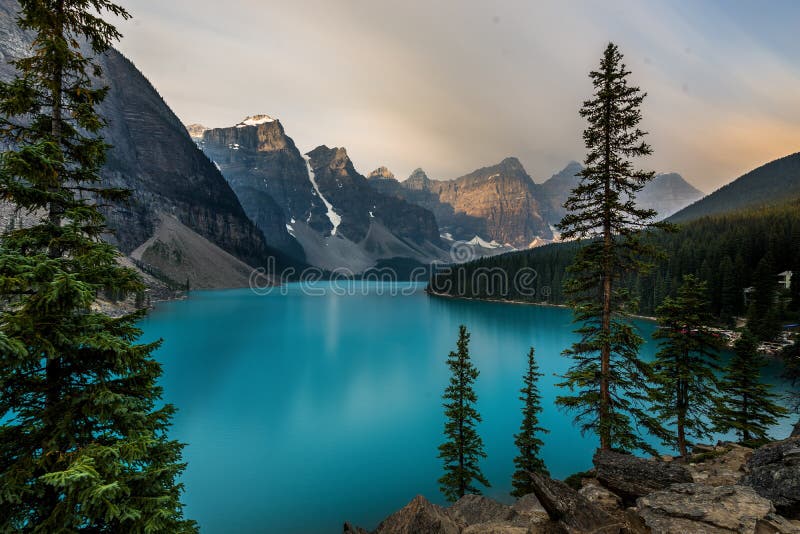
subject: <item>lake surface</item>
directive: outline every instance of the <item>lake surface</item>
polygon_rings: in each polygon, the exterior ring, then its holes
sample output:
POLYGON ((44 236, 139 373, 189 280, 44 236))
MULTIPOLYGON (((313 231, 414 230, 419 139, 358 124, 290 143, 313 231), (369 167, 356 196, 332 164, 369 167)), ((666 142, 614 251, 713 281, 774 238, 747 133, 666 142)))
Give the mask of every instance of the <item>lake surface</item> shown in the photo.
MULTIPOLYGON (((574 340, 569 309, 431 298, 423 292, 423 285, 359 283, 344 294, 321 282, 309 290, 296 284, 263 296, 247 290, 193 292, 188 300, 162 303, 142 323, 146 340, 165 338, 157 356, 164 365, 165 399, 178 407, 171 436, 188 444, 184 452, 187 515, 199 522, 204 533, 339 533, 345 520, 370 528, 418 494, 444 504, 436 482, 442 471, 437 449, 442 440, 443 417, 440 397, 449 379, 445 359, 454 348, 459 324, 465 324, 472 334, 471 355, 481 374, 477 379, 478 409, 484 418, 480 429, 488 457, 481 465, 492 486, 483 493, 507 502, 515 452, 513 437, 520 424, 519 390, 529 345, 535 346, 540 367, 544 409, 540 422, 549 430, 542 455, 553 476, 560 478, 590 467, 596 439, 580 435, 568 415, 554 407, 556 375, 567 370, 570 361, 559 354, 574 340)), ((792 422, 786 419, 774 433, 778 438, 788 435, 792 422)), ((648 338, 656 326, 640 320, 641 334, 648 338)), ((642 351, 646 358, 656 352, 653 340, 642 351)), ((770 368, 765 379, 776 381, 777 367, 770 368)))

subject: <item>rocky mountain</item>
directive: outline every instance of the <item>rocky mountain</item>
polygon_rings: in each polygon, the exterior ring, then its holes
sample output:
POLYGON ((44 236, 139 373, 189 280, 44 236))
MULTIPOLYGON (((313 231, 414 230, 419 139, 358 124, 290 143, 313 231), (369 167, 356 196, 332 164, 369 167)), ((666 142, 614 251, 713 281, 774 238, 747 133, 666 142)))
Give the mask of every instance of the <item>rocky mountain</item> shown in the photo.
MULTIPOLYGON (((108 123, 102 134, 112 146, 101 175, 106 185, 130 189, 133 193, 128 202, 113 205, 106 209, 109 226, 115 233, 108 238, 128 255, 156 234, 165 216, 175 220, 200 239, 205 240, 236 260, 252 266, 263 265, 271 252, 260 230, 250 221, 234 193, 221 174, 196 146, 179 120, 142 73, 126 58, 114 49, 98 59, 103 72, 96 84, 109 86, 111 90, 99 110, 108 123)), ((14 67, 7 62, 26 53, 32 37, 17 28, 15 22, 18 5, 15 0, 0 0, 0 78, 8 79, 14 75, 14 67)), ((158 269, 175 267, 174 261, 169 265, 154 265, 158 269)), ((231 280, 241 281, 237 274, 231 280)), ((228 285, 223 279, 216 282, 228 285)), ((199 263, 203 258, 193 258, 199 263)))
POLYGON ((775 204, 794 198, 800 197, 800 152, 770 162, 747 173, 673 215, 670 220, 676 222, 684 222, 710 215, 715 215, 739 210, 746 208, 775 204))
POLYGON ((440 233, 444 238, 453 241, 467 241, 482 236, 488 238, 486 219, 457 211, 454 206, 446 202, 441 201, 438 194, 431 189, 431 181, 422 169, 417 169, 403 182, 397 181, 389 170, 381 171, 386 167, 382 167, 369 174, 369 184, 378 191, 384 194, 401 198, 408 202, 422 207, 432 212, 436 219, 440 233))
POLYGON ((428 181, 427 188, 438 196, 439 201, 451 205, 455 211, 474 217, 484 219, 486 226, 486 237, 501 243, 508 243, 518 248, 529 246, 536 238, 550 239, 554 236, 544 216, 537 195, 536 186, 517 158, 509 157, 496 165, 485 167, 451 181, 428 181))
POLYGON ((659 219, 665 219, 687 206, 703 198, 704 193, 690 184, 679 173, 662 173, 655 176, 653 180, 644 187, 637 197, 637 205, 657 211, 659 219))
MULTIPOLYGON (((653 209, 658 213, 658 219, 665 219, 679 210, 703 197, 703 193, 686 181, 679 173, 664 173, 655 175, 653 180, 644 187, 637 197, 637 205, 642 208, 653 209)), ((562 170, 551 177, 540 186, 540 191, 545 207, 545 213, 547 220, 554 224, 560 221, 567 212, 563 206, 573 189, 580 181, 579 172, 583 170, 583 166, 579 162, 572 161, 562 170)))
MULTIPOLYGON (((369 180, 357 172, 345 149, 320 146, 305 155, 301 154, 279 120, 257 114, 232 127, 205 130, 198 144, 223 173, 251 217, 274 245, 295 258, 303 258, 311 264, 328 269, 346 268, 359 272, 375 265, 379 260, 393 258, 411 258, 421 262, 442 258, 444 254, 435 217, 430 211, 390 194, 386 194, 371 186, 369 180)), ((387 174, 386 180, 394 179, 387 174)))

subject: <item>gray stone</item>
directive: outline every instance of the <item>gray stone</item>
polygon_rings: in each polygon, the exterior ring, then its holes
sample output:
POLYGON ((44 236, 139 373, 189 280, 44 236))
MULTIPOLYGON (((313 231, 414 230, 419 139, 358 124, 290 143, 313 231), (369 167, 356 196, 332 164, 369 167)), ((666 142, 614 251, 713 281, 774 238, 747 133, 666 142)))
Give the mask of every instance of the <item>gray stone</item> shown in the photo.
POLYGON ((755 489, 758 494, 768 499, 773 503, 780 514, 793 519, 800 519, 800 466, 797 462, 797 450, 800 445, 800 438, 789 438, 789 439, 768 444, 754 451, 747 465, 748 472, 743 479, 742 483, 755 489))
POLYGON ((535 473, 531 473, 534 492, 537 498, 552 520, 559 521, 570 533, 619 534, 622 525, 620 521, 589 501, 577 492, 562 482, 554 480, 535 473))
POLYGON ((623 454, 611 451, 598 450, 593 459, 596 471, 596 477, 605 487, 621 497, 626 504, 632 504, 635 499, 655 491, 666 489, 672 484, 693 482, 692 476, 686 467, 675 462, 666 463, 660 461, 643 459, 627 454, 623 454))
POLYGON ((760 521, 767 519, 774 513, 774 508, 768 500, 760 496, 751 488, 743 486, 724 486, 714 487, 691 483, 673 485, 670 489, 656 492, 638 499, 635 511, 644 526, 655 534, 670 534, 703 533, 707 534, 754 533, 760 521))
POLYGON ((511 519, 516 515, 510 506, 505 505, 481 495, 474 495, 470 494, 463 497, 451 506, 448 510, 449 515, 463 524, 470 525, 495 521, 507 521, 511 519))

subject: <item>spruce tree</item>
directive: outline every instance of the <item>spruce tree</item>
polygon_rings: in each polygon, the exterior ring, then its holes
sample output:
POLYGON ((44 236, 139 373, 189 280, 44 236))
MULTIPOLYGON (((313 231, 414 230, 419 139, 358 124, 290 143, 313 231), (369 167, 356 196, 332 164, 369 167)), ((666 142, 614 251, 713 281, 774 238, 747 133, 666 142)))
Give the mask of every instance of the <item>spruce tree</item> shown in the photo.
POLYGON ((787 410, 775 402, 776 397, 771 391, 771 386, 761 382, 761 370, 767 362, 758 352, 758 339, 746 328, 734 346, 734 355, 726 367, 724 376, 720 385, 720 396, 714 421, 717 431, 722 432, 734 431, 742 443, 750 445, 758 445, 767 440, 769 427, 775 425, 779 419, 787 414, 787 410))
POLYGON ((659 328, 652 336, 661 343, 654 364, 657 386, 654 390, 654 407, 659 418, 675 426, 675 432, 665 433, 664 444, 676 448, 683 457, 687 455, 687 445, 690 438, 708 438, 713 430, 709 422, 715 408, 718 364, 718 351, 721 347, 720 339, 708 328, 713 318, 708 309, 706 284, 692 275, 685 275, 676 297, 666 299, 657 310, 659 328))
POLYGON ((450 352, 447 362, 451 372, 449 384, 443 395, 446 421, 444 431, 447 441, 439 446, 439 458, 443 459, 445 473, 438 481, 442 492, 449 501, 453 502, 467 494, 480 494, 480 490, 474 486, 475 480, 486 488, 491 486, 479 468, 479 460, 486 457, 482 441, 475 426, 482 421, 475 407, 477 396, 472 386, 480 373, 471 362, 468 347, 470 336, 465 326, 460 325, 456 352, 450 352))
POLYGON ((119 252, 100 238, 108 231, 98 207, 106 201, 123 199, 125 191, 103 187, 99 174, 108 147, 100 135, 104 123, 95 110, 108 91, 92 84, 102 74, 95 58, 106 51, 121 35, 102 16, 129 17, 123 8, 107 0, 20 0, 19 26, 35 36, 30 55, 15 62, 18 74, 13 80, 0 84, 0 143, 8 148, 0 157, 0 198, 37 218, 31 226, 9 229, 0 240, 0 511, 0 532, 195 532, 195 523, 183 519, 178 477, 183 469, 180 444, 166 437, 173 406, 160 403, 161 389, 156 385, 162 369, 151 355, 158 343, 138 344, 140 312, 113 318, 92 309, 99 291, 110 294, 135 293, 144 289, 135 271, 118 266, 119 252))
POLYGON ((653 266, 649 262, 657 251, 642 235, 645 229, 670 227, 653 221, 657 212, 638 208, 635 203, 636 194, 653 178, 654 173, 636 169, 630 159, 651 154, 651 147, 643 140, 646 134, 638 127, 642 117, 640 109, 645 93, 628 83, 629 72, 616 45, 610 43, 603 54, 599 69, 590 73, 595 92, 592 98, 584 102, 580 114, 590 123, 582 135, 588 152, 580 183, 572 192, 565 204, 568 213, 559 225, 563 238, 586 240, 568 271, 570 275, 565 287, 581 339, 563 353, 574 360, 561 385, 570 388, 571 395, 558 397, 558 404, 577 413, 576 420, 583 430, 598 433, 601 449, 619 448, 652 450, 634 430, 634 425, 655 429, 659 426, 646 412, 646 387, 650 373, 649 366, 638 358, 639 348, 643 341, 628 320, 628 315, 636 309, 636 302, 621 286, 622 277, 646 272, 653 266))
POLYGON ((760 341, 771 341, 779 335, 781 330, 780 316, 777 299, 778 284, 771 257, 768 255, 760 260, 753 275, 753 285, 754 291, 752 301, 748 310, 747 325, 748 330, 760 341))
POLYGON ((523 379, 524 386, 520 391, 522 395, 520 399, 523 403, 523 417, 519 434, 515 434, 515 442, 520 454, 513 460, 516 470, 512 476, 512 496, 521 497, 533 493, 530 473, 534 472, 549 476, 549 472, 540 456, 540 452, 543 442, 538 436, 549 431, 539 426, 538 416, 542 410, 538 382, 539 378, 544 375, 539 372, 535 359, 535 352, 532 346, 528 354, 528 367, 523 379))

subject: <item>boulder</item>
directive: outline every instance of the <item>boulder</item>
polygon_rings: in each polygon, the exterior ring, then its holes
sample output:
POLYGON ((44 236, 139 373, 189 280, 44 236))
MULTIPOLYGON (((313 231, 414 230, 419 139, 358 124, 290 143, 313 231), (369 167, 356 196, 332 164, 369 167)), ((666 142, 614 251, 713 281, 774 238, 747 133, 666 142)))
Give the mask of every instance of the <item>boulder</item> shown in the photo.
POLYGON ((529 530, 527 527, 514 525, 507 522, 497 521, 491 521, 467 526, 462 532, 462 534, 528 534, 529 530))
POLYGON ((715 486, 739 484, 746 471, 746 464, 752 454, 752 449, 736 444, 727 444, 714 451, 720 455, 707 454, 708 458, 689 464, 688 467, 694 482, 715 486))
POLYGON ((458 522, 467 525, 500 521, 510 521, 516 514, 511 507, 480 495, 466 495, 455 503, 447 510, 449 515, 458 522))
POLYGON ((593 459, 597 479, 607 488, 621 497, 626 504, 632 504, 635 499, 656 491, 663 490, 676 483, 688 483, 693 481, 692 476, 686 467, 675 462, 664 462, 639 458, 633 455, 603 450, 598 450, 593 459))
POLYGON ((791 521, 781 516, 774 514, 768 514, 768 516, 757 521, 755 530, 755 534, 796 534, 800 533, 800 522, 795 521, 791 521))
POLYGON ((597 506, 612 515, 620 514, 623 510, 622 501, 620 497, 597 483, 590 483, 583 486, 578 493, 587 499, 591 503, 597 506))
POLYGON ((781 515, 794 519, 800 519, 800 438, 791 438, 768 444, 754 451, 747 464, 748 472, 742 480, 742 484, 752 487, 758 494, 770 500, 781 515))
POLYGON ((768 500, 760 496, 751 488, 744 486, 721 486, 715 487, 692 483, 673 485, 670 489, 656 492, 638 499, 636 507, 632 512, 638 515, 642 525, 652 533, 665 534, 701 533, 710 534, 755 533, 758 524, 767 525, 770 518, 774 518, 774 508, 768 500))
POLYGON ((530 525, 547 523, 550 519, 548 514, 537 498, 535 494, 528 494, 518 499, 511 507, 516 514, 514 519, 515 523, 524 520, 530 525))
POLYGON ((790 437, 800 437, 800 421, 798 421, 794 426, 791 434, 790 437))
POLYGON ((461 526, 454 519, 450 517, 445 509, 430 502, 422 496, 417 496, 407 505, 384 520, 375 530, 373 534, 460 534, 461 526))
POLYGON ((618 520, 597 506, 591 503, 583 496, 562 482, 554 480, 536 473, 531 473, 534 492, 537 498, 552 520, 559 522, 571 533, 619 534, 622 525, 618 520))

